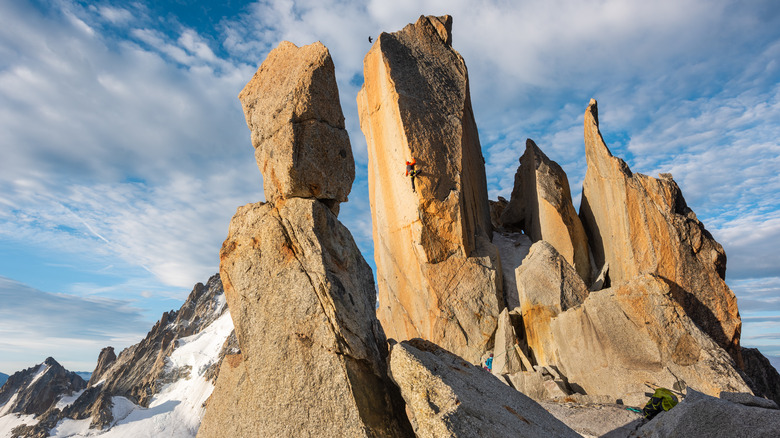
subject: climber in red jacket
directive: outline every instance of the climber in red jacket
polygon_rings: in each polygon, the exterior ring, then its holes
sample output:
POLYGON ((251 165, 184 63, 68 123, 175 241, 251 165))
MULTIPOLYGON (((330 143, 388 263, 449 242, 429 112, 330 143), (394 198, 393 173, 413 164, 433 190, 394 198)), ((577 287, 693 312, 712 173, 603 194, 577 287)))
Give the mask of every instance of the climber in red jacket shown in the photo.
POLYGON ((406 161, 406 171, 405 175, 410 177, 411 181, 412 191, 416 193, 415 184, 415 178, 419 173, 419 171, 415 169, 416 160, 413 156, 411 163, 410 161, 406 161))

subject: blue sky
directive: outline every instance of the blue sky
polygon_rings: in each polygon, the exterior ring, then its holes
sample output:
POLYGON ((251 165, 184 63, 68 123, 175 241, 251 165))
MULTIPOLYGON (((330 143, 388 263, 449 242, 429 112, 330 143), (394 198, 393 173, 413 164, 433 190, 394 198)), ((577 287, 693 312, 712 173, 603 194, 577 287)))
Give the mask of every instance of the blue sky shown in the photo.
POLYGON ((744 323, 743 343, 780 359, 780 163, 780 6, 774 1, 677 0, 669 1, 335 1, 331 0, 238 2, 142 1, 0 0, 0 323, 0 372, 11 373, 53 356, 69 369, 91 371, 101 348, 110 344, 119 350, 139 340, 163 311, 179 307, 195 283, 205 281, 218 270, 218 251, 237 206, 263 199, 262 184, 237 95, 271 49, 284 39, 301 45, 320 40, 331 50, 357 167, 356 184, 339 217, 351 230, 367 260, 372 263, 371 223, 366 184, 367 145, 359 127, 355 98, 362 81, 362 59, 370 47, 367 36, 400 29, 421 14, 450 14, 454 16, 453 43, 469 67, 473 105, 486 161, 490 197, 509 196, 517 161, 529 136, 567 171, 577 205, 585 168, 581 118, 591 96, 599 100, 602 131, 610 149, 640 173, 672 172, 689 204, 728 253, 727 281, 737 295, 744 323))

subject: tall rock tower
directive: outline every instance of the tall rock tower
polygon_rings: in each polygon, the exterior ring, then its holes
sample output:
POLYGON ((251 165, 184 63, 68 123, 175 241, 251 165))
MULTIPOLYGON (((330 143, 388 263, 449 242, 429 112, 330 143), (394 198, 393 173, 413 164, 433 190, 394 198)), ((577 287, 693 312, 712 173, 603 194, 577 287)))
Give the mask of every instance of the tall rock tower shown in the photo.
POLYGON ((220 272, 241 352, 225 359, 199 431, 198 437, 251 436, 275 437, 312 436, 395 437, 411 435, 397 390, 391 384, 386 373, 386 339, 375 313, 376 297, 372 273, 347 229, 336 218, 339 202, 346 201, 354 176, 354 163, 338 97, 333 63, 328 51, 320 42, 299 48, 285 41, 272 51, 240 95, 264 183, 267 203, 248 204, 238 209, 220 253, 220 272))
POLYGON ((502 302, 500 269, 496 247, 491 242, 491 227, 483 157, 471 105, 467 70, 463 58, 451 46, 451 17, 421 16, 416 22, 395 33, 381 33, 364 60, 364 84, 357 97, 361 128, 367 140, 369 156, 369 190, 372 214, 379 300, 378 316, 388 336, 400 340, 419 337, 429 340, 475 363, 489 346, 502 302), (405 173, 405 162, 416 161, 416 192, 405 173))
POLYGON ((741 321, 735 296, 725 282, 726 256, 720 244, 716 242, 686 203, 678 186, 669 174, 662 174, 660 179, 632 172, 624 161, 612 155, 605 143, 599 130, 597 101, 591 100, 584 116, 584 131, 587 166, 580 213, 597 265, 609 264, 609 275, 613 285, 629 281, 644 274, 654 274, 669 283, 672 293, 691 319, 731 355, 740 366, 742 362, 740 346, 741 321))

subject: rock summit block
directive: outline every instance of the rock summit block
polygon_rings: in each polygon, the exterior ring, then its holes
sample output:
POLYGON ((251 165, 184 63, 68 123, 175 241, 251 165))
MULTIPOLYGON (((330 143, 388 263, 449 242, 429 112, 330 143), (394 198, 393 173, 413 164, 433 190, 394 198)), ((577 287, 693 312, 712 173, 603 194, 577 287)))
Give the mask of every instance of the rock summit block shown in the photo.
POLYGON ((325 201, 334 212, 338 213, 338 203, 347 201, 355 175, 354 160, 340 104, 333 63, 327 48, 319 42, 301 47, 285 41, 272 51, 239 95, 249 129, 257 163, 263 175, 266 201, 295 197, 314 198, 325 201))

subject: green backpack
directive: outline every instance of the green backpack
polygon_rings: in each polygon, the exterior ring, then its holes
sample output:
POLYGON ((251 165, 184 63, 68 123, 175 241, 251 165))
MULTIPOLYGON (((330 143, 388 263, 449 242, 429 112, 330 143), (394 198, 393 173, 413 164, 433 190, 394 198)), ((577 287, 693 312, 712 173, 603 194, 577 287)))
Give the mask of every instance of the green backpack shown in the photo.
POLYGON ((644 417, 649 420, 653 418, 662 411, 668 411, 678 404, 678 398, 668 389, 664 388, 657 388, 643 409, 644 417))

